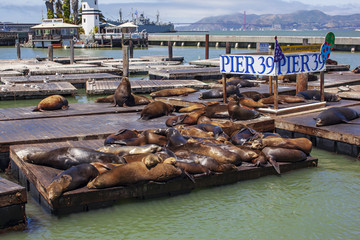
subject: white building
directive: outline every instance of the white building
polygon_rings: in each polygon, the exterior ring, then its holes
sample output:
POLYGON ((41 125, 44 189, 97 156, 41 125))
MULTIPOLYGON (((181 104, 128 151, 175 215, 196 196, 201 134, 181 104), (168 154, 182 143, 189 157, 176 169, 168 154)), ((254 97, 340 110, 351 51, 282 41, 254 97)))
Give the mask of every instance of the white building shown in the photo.
POLYGON ((98 8, 98 0, 82 0, 82 24, 81 24, 84 30, 86 35, 87 35, 91 34, 96 32, 94 32, 95 27, 97 27, 99 32, 99 17, 100 11, 98 8))

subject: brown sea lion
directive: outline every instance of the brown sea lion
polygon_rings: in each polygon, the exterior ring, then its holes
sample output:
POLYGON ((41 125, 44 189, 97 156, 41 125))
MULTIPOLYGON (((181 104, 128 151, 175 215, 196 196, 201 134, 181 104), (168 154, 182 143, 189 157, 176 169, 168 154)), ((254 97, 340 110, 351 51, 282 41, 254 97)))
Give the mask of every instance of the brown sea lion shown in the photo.
POLYGON ((240 93, 245 97, 253 99, 254 101, 258 101, 260 99, 264 97, 264 94, 260 93, 256 91, 245 91, 240 93))
POLYGON ((174 165, 166 163, 159 163, 154 167, 149 170, 149 175, 151 180, 154 181, 166 181, 182 175, 183 173, 183 171, 179 168, 175 167, 174 165))
POLYGON ((42 151, 30 153, 24 157, 24 161, 38 165, 42 165, 64 170, 82 163, 101 162, 122 163, 126 163, 120 156, 110 153, 106 153, 87 148, 81 147, 62 147, 47 151, 42 151))
POLYGON ((314 119, 316 122, 316 126, 324 126, 342 123, 347 123, 352 120, 360 117, 359 113, 356 111, 348 107, 333 107, 323 111, 316 117, 314 119))
POLYGON ((219 104, 215 104, 211 105, 205 107, 205 111, 204 115, 210 118, 228 118, 229 116, 227 105, 228 104, 217 103, 219 104))
POLYGON ((96 101, 93 102, 100 103, 114 103, 114 94, 104 97, 100 97, 94 100, 96 101))
MULTIPOLYGON (((152 100, 144 96, 134 95, 136 94, 131 93, 131 94, 134 99, 134 105, 145 105, 151 102, 152 100)), ((96 99, 95 102, 100 103, 114 103, 114 94, 106 97, 101 97, 96 99)))
MULTIPOLYGON (((278 103, 282 104, 287 103, 294 103, 303 102, 305 101, 304 98, 298 97, 300 96, 283 95, 278 95, 278 103)), ((260 103, 267 104, 274 104, 274 96, 268 96, 270 97, 260 99, 258 102, 260 103)))
POLYGON ((267 137, 258 140, 254 140, 252 144, 252 148, 257 149, 261 149, 265 147, 276 147, 292 149, 297 149, 302 151, 308 155, 309 155, 312 149, 312 143, 309 139, 305 138, 291 138, 271 137, 267 137))
POLYGON ((179 113, 184 113, 191 112, 197 110, 199 110, 205 108, 206 105, 205 105, 201 103, 194 103, 192 104, 188 107, 184 107, 180 109, 179 108, 179 113))
POLYGON ((138 137, 138 133, 134 131, 127 129, 121 129, 116 133, 111 134, 105 139, 104 144, 105 145, 117 144, 118 141, 121 140, 125 139, 134 138, 138 137))
POLYGON ((166 145, 168 141, 167 137, 159 134, 154 133, 153 131, 147 130, 142 133, 143 134, 145 138, 146 144, 155 144, 160 146, 164 146, 166 145))
POLYGON ((96 188, 98 189, 111 187, 125 185, 133 184, 141 182, 146 182, 152 179, 149 174, 149 170, 146 165, 142 162, 131 162, 133 163, 128 163, 110 170, 101 174, 87 184, 87 187, 91 189, 96 188))
POLYGON ((154 92, 150 93, 151 98, 160 97, 174 96, 183 95, 187 95, 187 94, 196 92, 199 91, 193 88, 185 87, 182 87, 178 88, 164 89, 154 92))
POLYGON ((197 124, 197 122, 200 116, 204 115, 205 114, 205 110, 203 109, 199 109, 201 110, 197 110, 187 114, 187 116, 183 119, 182 123, 184 124, 191 125, 197 124))
POLYGON ((198 120, 198 124, 205 123, 214 125, 218 126, 222 128, 224 133, 225 133, 229 136, 231 136, 233 133, 234 132, 241 129, 242 128, 246 126, 240 123, 235 123, 231 121, 227 121, 221 122, 217 121, 213 121, 209 118, 205 116, 201 116, 198 120))
POLYGON ((356 73, 360 73, 360 66, 357 67, 352 70, 352 72, 358 74, 356 73))
POLYGON ((201 129, 189 126, 190 127, 186 127, 182 125, 179 125, 175 127, 183 136, 192 137, 209 138, 214 138, 214 136, 213 132, 209 132, 201 130, 201 129))
POLYGON ((63 192, 68 191, 79 188, 84 186, 91 180, 98 176, 99 174, 98 170, 90 164, 84 163, 85 164, 80 164, 72 167, 64 171, 55 177, 52 181, 50 185, 45 189, 48 194, 48 200, 53 201, 60 196, 63 192))
POLYGON ((101 174, 112 169, 121 165, 122 164, 109 163, 93 162, 89 164, 93 165, 98 171, 100 175, 101 174))
POLYGON ((154 118, 160 117, 166 115, 168 115, 174 111, 172 110, 174 110, 172 105, 164 103, 160 101, 154 101, 145 106, 145 108, 141 111, 141 115, 140 119, 147 120, 154 118))
POLYGON ((268 108, 268 106, 260 102, 255 101, 250 98, 240 97, 239 98, 239 104, 240 102, 241 106, 245 106, 251 108, 268 108))
POLYGON ((233 164, 221 164, 217 162, 214 158, 207 156, 190 152, 185 150, 180 150, 175 152, 176 156, 180 158, 179 161, 180 161, 184 162, 185 160, 189 163, 199 163, 204 166, 211 171, 216 172, 221 172, 232 171, 236 170, 236 166, 233 164))
POLYGON ((186 115, 175 115, 177 116, 172 116, 167 119, 165 123, 167 125, 165 126, 171 127, 175 126, 179 124, 182 124, 183 120, 188 116, 186 115))
POLYGON ((118 107, 129 106, 133 106, 135 105, 135 101, 133 96, 131 94, 131 85, 129 80, 127 77, 123 77, 122 80, 119 85, 115 91, 114 96, 114 106, 120 106, 118 107))
POLYGON ((266 147, 261 151, 268 157, 266 158, 271 159, 278 162, 294 162, 306 160, 307 156, 303 151, 295 149, 280 148, 272 147, 266 147))
POLYGON ((148 169, 150 169, 155 166, 162 161, 161 160, 157 155, 156 155, 152 153, 147 153, 145 154, 137 154, 125 155, 124 158, 125 159, 127 163, 136 162, 142 162, 146 165, 148 169))
POLYGON ((32 110, 35 111, 41 111, 60 110, 58 109, 66 110, 69 108, 67 99, 64 97, 60 95, 54 95, 47 97, 40 101, 38 105, 32 110))
POLYGON ((98 148, 97 151, 108 153, 111 153, 122 156, 125 155, 130 154, 145 154, 158 152, 162 150, 162 147, 158 145, 154 144, 148 144, 150 145, 136 146, 106 146, 98 148))
POLYGON ((228 113, 232 121, 243 120, 248 120, 256 118, 260 116, 260 113, 254 110, 244 108, 238 105, 240 100, 237 96, 233 96, 233 97, 229 99, 228 108, 228 113))
POLYGON ((210 170, 206 167, 199 163, 192 162, 176 161, 175 166, 191 174, 210 174, 210 170))
MULTIPOLYGON (((220 135, 225 134, 222 128, 216 125, 205 123, 202 123, 195 125, 192 127, 198 128, 204 131, 213 133, 213 135, 215 139, 219 137, 220 135)), ((223 137, 228 138, 228 136, 226 135, 223 137)))

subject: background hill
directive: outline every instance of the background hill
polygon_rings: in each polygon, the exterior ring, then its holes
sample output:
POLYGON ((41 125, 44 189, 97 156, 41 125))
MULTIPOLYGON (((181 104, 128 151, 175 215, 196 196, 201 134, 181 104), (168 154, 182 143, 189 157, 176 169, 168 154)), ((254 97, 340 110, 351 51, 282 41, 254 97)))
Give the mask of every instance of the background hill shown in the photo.
MULTIPOLYGON (((351 30, 360 29, 360 14, 346 15, 333 15, 335 16, 328 15, 318 10, 307 11, 303 10, 288 14, 266 14, 262 15, 250 14, 246 14, 246 23, 245 28, 248 30, 311 30, 315 29, 322 30, 351 30)), ((192 31, 229 30, 244 30, 244 13, 238 13, 230 15, 225 15, 209 17, 204 18, 188 26, 177 27, 176 30, 192 31)))

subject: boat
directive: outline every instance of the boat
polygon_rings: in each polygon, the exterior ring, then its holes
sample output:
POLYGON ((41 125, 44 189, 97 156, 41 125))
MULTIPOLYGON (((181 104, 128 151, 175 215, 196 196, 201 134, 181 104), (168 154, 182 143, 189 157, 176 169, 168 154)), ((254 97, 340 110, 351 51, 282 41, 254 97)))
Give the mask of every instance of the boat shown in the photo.
POLYGON ((118 25, 123 24, 127 22, 131 22, 138 26, 138 32, 157 33, 175 32, 174 25, 174 24, 170 22, 168 23, 161 23, 159 20, 159 11, 156 16, 156 21, 152 21, 142 13, 138 14, 137 10, 133 15, 132 13, 132 19, 130 20, 124 20, 122 19, 122 15, 121 8, 119 12, 120 16, 120 19, 116 21, 108 19, 106 19, 106 23, 114 25, 118 25))

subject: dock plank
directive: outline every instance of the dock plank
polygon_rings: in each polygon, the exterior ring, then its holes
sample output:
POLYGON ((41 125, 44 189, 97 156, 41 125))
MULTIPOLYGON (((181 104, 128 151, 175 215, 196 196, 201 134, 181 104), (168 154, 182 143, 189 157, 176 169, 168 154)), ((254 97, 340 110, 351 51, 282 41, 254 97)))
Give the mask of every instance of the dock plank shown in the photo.
POLYGON ((149 70, 149 78, 152 79, 218 79, 216 80, 221 79, 221 75, 219 67, 209 67, 203 68, 193 67, 195 68, 173 69, 168 69, 152 70, 154 69, 149 70))

